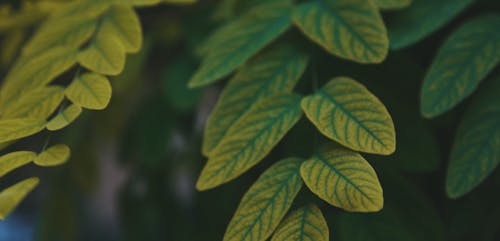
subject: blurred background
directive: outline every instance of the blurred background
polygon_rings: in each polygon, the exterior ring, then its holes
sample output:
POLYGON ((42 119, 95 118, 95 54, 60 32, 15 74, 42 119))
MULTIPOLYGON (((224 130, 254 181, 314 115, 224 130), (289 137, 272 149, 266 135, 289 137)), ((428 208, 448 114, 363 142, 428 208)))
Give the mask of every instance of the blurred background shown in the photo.
MULTIPOLYGON (((119 76, 112 78, 113 96, 109 107, 103 111, 86 111, 68 128, 61 132, 46 133, 27 142, 18 143, 8 149, 30 148, 39 151, 47 139, 52 143, 66 142, 72 149, 71 159, 63 166, 43 169, 32 165, 19 169, 0 180, 0 190, 28 176, 40 176, 41 183, 6 220, 0 223, 0 241, 135 240, 162 240, 183 241, 222 240, 225 229, 243 194, 263 170, 274 162, 287 156, 309 157, 316 145, 311 139, 319 139, 313 126, 304 119, 299 122, 272 153, 260 164, 236 180, 210 191, 199 192, 194 189, 194 183, 206 159, 200 153, 204 123, 225 82, 202 89, 187 89, 186 84, 199 63, 196 48, 218 24, 237 15, 246 4, 235 5, 232 10, 226 9, 221 1, 201 1, 197 4, 188 6, 162 6, 138 9, 144 29, 145 42, 141 52, 128 56, 125 71, 119 76)), ((445 196, 444 179, 448 155, 458 121, 464 110, 464 104, 443 116, 431 121, 421 119, 418 109, 419 89, 426 69, 444 38, 464 20, 480 12, 500 11, 499 0, 478 0, 473 6, 431 37, 410 48, 390 53, 388 59, 380 65, 359 65, 333 57, 304 39, 295 28, 280 39, 296 39, 313 57, 313 62, 305 73, 296 91, 304 94, 312 92, 311 79, 317 79, 320 85, 335 76, 349 75, 363 83, 386 104, 394 119, 397 131, 398 151, 390 157, 364 155, 379 173, 386 201, 383 211, 375 214, 349 214, 323 203, 303 187, 294 206, 309 202, 316 202, 325 214, 334 240, 348 241, 353 240, 407 241, 418 240, 500 240, 500 174, 498 170, 477 189, 459 200, 450 200, 445 196)), ((6 37, 0 33, 1 53, 0 76, 4 76, 15 54, 6 50, 17 49, 22 43, 5 47, 6 37)), ((20 5, 16 0, 0 0, 0 4, 20 5)), ((386 21, 391 21, 391 12, 384 15, 386 21)))

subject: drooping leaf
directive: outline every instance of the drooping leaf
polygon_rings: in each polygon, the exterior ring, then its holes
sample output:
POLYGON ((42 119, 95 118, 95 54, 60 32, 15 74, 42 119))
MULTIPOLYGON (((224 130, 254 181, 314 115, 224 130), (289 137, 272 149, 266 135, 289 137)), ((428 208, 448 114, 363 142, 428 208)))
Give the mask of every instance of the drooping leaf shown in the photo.
POLYGON ((440 49, 429 70, 424 80, 421 93, 421 113, 426 117, 430 118, 441 114, 451 109, 467 97, 476 90, 480 82, 500 61, 500 34, 498 31, 500 24, 500 15, 483 15, 467 22, 455 31, 445 42, 440 49))
POLYGON ((251 187, 244 196, 241 201, 238 208, 229 224, 223 239, 225 241, 238 241, 242 240, 253 241, 264 241, 269 237, 285 215, 302 186, 302 182, 300 178, 299 170, 302 160, 298 158, 287 158, 275 164, 265 171, 251 187))
POLYGON ((71 123, 80 115, 82 111, 81 107, 77 105, 72 104, 52 118, 47 124, 46 127, 48 130, 53 131, 59 130, 65 127, 71 123))
POLYGON ((0 177, 2 177, 6 174, 17 168, 27 164, 31 162, 36 156, 36 153, 29 151, 18 151, 16 152, 12 152, 1 156, 0 159, 0 177))
POLYGON ((60 165, 64 163, 69 159, 70 155, 70 148, 67 146, 63 144, 58 144, 53 146, 52 146, 42 152, 35 158, 33 162, 37 165, 42 166, 53 166, 60 165))
POLYGON ((24 180, 18 183, 3 190, 0 194, 0 220, 4 220, 17 205, 23 200, 25 196, 35 188, 39 182, 39 178, 33 177, 24 180))
POLYGON ((51 86, 29 91, 22 95, 22 97, 11 104, 7 106, 2 114, 2 118, 9 118, 7 119, 20 118, 45 119, 50 116, 59 105, 62 101, 64 97, 64 88, 57 86, 51 86))
POLYGON ((25 137, 32 135, 44 129, 45 127, 45 120, 37 120, 26 118, 18 118, 16 119, 6 119, 0 120, 0 143, 6 142, 19 139, 25 137))
POLYGON ((227 182, 237 177, 243 173, 263 159, 294 125, 300 118, 302 114, 300 108, 300 96, 288 93, 275 96, 261 100, 256 104, 229 129, 226 135, 210 155, 207 163, 203 169, 196 185, 197 190, 204 190, 212 188, 227 182))
POLYGON ((376 4, 380 9, 385 10, 395 10, 405 8, 411 5, 412 1, 413 0, 374 0, 376 4))
POLYGON ((108 75, 117 75, 122 72, 125 65, 126 54, 124 46, 121 40, 110 31, 104 31, 104 29, 100 29, 91 42, 88 47, 80 52, 77 57, 78 63, 88 69, 101 74, 108 75))
POLYGON ((306 115, 320 131, 326 136, 353 150, 371 153, 387 155, 395 152, 395 134, 394 125, 390 115, 383 104, 361 84, 347 77, 338 77, 333 79, 322 88, 314 94, 303 99, 301 105, 306 115))
POLYGON ((361 63, 378 63, 384 60, 388 52, 389 45, 386 28, 383 22, 377 6, 370 0, 324 0, 320 1, 313 1, 302 4, 294 11, 293 16, 294 23, 310 38, 329 52, 339 57, 361 63))
POLYGON ((391 49, 400 49, 414 44, 423 39, 448 23, 452 19, 470 5, 475 0, 441 0, 437 1, 433 0, 416 0, 411 4, 409 8, 394 13, 389 19, 387 26, 391 49))
POLYGON ((478 94, 473 104, 469 106, 458 129, 451 153, 446 180, 446 190, 449 197, 456 198, 461 196, 471 191, 490 175, 490 174, 498 165, 500 161, 500 97, 498 94, 500 90, 500 79, 497 75, 493 80, 491 84, 485 86, 478 94))
POLYGON ((70 100, 75 104, 84 108, 91 109, 97 109, 95 110, 103 109, 107 106, 110 100, 112 91, 111 86, 108 79, 101 75, 94 73, 86 73, 75 78, 72 83, 68 86, 65 92, 66 96, 70 100))
POLYGON ((32 58, 22 59, 16 62, 6 77, 3 85, 0 91, 0 109, 4 109, 11 101, 19 97, 22 92, 28 90, 32 90, 43 86, 51 82, 55 78, 73 66, 76 62, 76 51, 63 47, 57 47, 45 52, 41 55, 32 58))
POLYGON ((301 52, 289 46, 280 46, 260 55, 244 66, 229 82, 221 94, 219 99, 207 121, 203 138, 203 152, 206 156, 213 151, 226 134, 229 128, 245 113, 261 99, 280 93, 290 93, 303 73, 307 64, 307 56, 301 52))
POLYGON ((271 241, 287 241, 291 240, 298 241, 329 241, 329 231, 328 226, 320 210, 316 205, 310 204, 288 214, 277 229, 272 238, 271 241))
POLYGON ((367 161, 359 154, 355 152, 341 147, 336 147, 332 145, 324 147, 311 158, 303 163, 301 167, 301 175, 306 185, 311 191, 330 204, 345 210, 355 212, 372 212, 381 210, 383 206, 383 192, 376 173, 367 161))
POLYGON ((107 12, 101 20, 100 31, 107 32, 111 35, 117 37, 124 47, 125 51, 132 53, 138 52, 140 50, 142 43, 142 31, 140 22, 136 12, 132 7, 128 6, 112 6, 107 12))
POLYGON ((11 31, 6 35, 1 43, 0 48, 0 65, 7 66, 13 62, 17 56, 18 53, 20 49, 21 48, 27 34, 27 33, 28 32, 23 29, 15 29, 11 31))
POLYGON ((207 40, 211 43, 204 47, 207 53, 202 61, 201 65, 189 82, 190 87, 198 87, 212 83, 229 74, 280 35, 290 26, 290 14, 291 8, 289 4, 264 4, 256 7, 244 15, 219 29, 207 40))

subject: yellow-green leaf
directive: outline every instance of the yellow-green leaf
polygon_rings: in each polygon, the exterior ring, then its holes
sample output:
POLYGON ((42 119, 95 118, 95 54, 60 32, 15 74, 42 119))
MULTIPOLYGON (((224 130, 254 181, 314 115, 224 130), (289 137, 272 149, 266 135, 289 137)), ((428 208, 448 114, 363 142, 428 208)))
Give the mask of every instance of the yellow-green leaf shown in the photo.
POLYGON ((459 28, 444 42, 425 77, 421 93, 421 113, 426 117, 430 118, 441 114, 449 110, 458 104, 476 90, 479 84, 487 75, 491 71, 497 66, 500 61, 500 32, 498 31, 500 24, 500 15, 483 15, 467 22, 459 28))
POLYGON ((108 11, 101 20, 100 31, 107 32, 111 35, 115 36, 122 44, 126 52, 136 52, 140 50, 142 43, 142 31, 140 22, 136 12, 132 7, 128 6, 112 6, 108 11))
POLYGON ((82 75, 77 77, 76 77, 66 90, 65 93, 68 99, 70 100, 75 104, 88 109, 97 109, 95 110, 103 109, 107 106, 110 100, 112 92, 111 86, 108 79, 101 75, 93 73, 86 73, 82 75))
POLYGON ((55 116, 47 123, 46 128, 51 131, 59 130, 65 127, 71 123, 80 115, 82 111, 81 107, 79 107, 79 106, 74 104, 69 106, 64 110, 60 112, 55 116))
POLYGON ((77 57, 78 63, 90 70, 105 75, 117 75, 122 72, 125 64, 126 54, 125 49, 121 40, 111 32, 100 29, 89 46, 80 52, 77 57))
POLYGON ((272 241, 325 241, 329 241, 329 229, 320 209, 315 204, 310 204, 294 211, 287 215, 275 232, 271 240, 272 241))
POLYGON ((264 172, 245 194, 240 203, 237 210, 229 224, 223 239, 225 241, 264 241, 269 237, 285 215, 302 186, 302 182, 300 178, 299 170, 302 160, 298 158, 289 158, 278 162, 264 172))
POLYGON ((249 169, 263 159, 294 125, 300 118, 302 114, 300 108, 300 96, 293 94, 283 94, 261 100, 254 106, 232 126, 228 130, 226 135, 210 155, 207 163, 203 169, 196 185, 198 190, 204 190, 212 188, 227 182, 237 177, 249 169))
POLYGON ((244 66, 229 82, 222 92, 218 101, 207 121, 203 138, 203 154, 208 155, 218 145, 231 126, 258 101, 264 98, 280 93, 290 93, 303 73, 307 64, 307 56, 301 52, 289 46, 279 46, 271 50, 260 55, 244 66))
POLYGON ((27 92, 22 95, 21 98, 6 107, 4 112, 2 114, 2 118, 7 119, 20 118, 45 119, 50 116, 59 105, 64 98, 64 88, 56 86, 43 87, 45 88, 36 89, 27 92))
POLYGON ((461 196, 471 191, 481 183, 493 172, 500 162, 500 91, 500 76, 496 76, 491 82, 487 82, 485 86, 480 89, 475 97, 474 101, 468 108, 459 126, 451 152, 446 181, 446 190, 449 197, 456 198, 461 196))
POLYGON ((304 162, 301 167, 301 175, 305 183, 313 193, 332 205, 348 211, 357 212, 372 212, 381 210, 383 206, 383 192, 376 173, 367 161, 359 154, 355 152, 341 147, 336 147, 331 145, 322 148, 319 152, 310 159, 304 162))
POLYGON ((23 118, 19 118, 17 119, 8 119, 0 120, 0 143, 6 142, 19 139, 25 137, 32 135, 44 129, 46 124, 44 120, 38 120, 23 118))
POLYGON ((384 105, 371 93, 361 84, 347 77, 338 77, 333 79, 322 88, 314 94, 303 99, 301 105, 306 115, 313 123, 321 133, 333 140, 353 150, 370 153, 387 155, 395 152, 395 129, 390 115, 384 105))
POLYGON ((4 220, 10 213, 25 197, 25 196, 35 188, 39 182, 39 178, 33 177, 24 180, 3 190, 0 194, 0 220, 4 220))
POLYGON ((339 57, 361 63, 379 63, 384 60, 388 52, 389 43, 386 29, 381 16, 376 5, 370 0, 324 0, 307 2, 296 8, 293 14, 293 18, 294 22, 305 35, 331 53, 339 57))
POLYGON ((409 6, 412 2, 412 0, 374 0, 376 4, 380 9, 385 10, 389 10, 405 8, 409 6))
POLYGON ((263 4, 254 8, 244 15, 219 29, 209 39, 210 44, 205 47, 206 51, 206 55, 202 61, 201 65, 189 82, 189 87, 197 87, 209 84, 216 81, 229 74, 245 62, 284 32, 290 25, 290 14, 291 8, 289 4, 263 4))
POLYGON ((445 25, 471 4, 475 0, 415 0, 408 8, 394 13, 388 18, 388 33, 390 41, 390 49, 400 49, 415 44, 445 25))
POLYGON ((18 151, 16 152, 12 152, 4 155, 0 157, 0 177, 2 177, 6 174, 17 168, 27 164, 31 162, 36 156, 36 153, 29 151, 18 151))
POLYGON ((64 163, 69 159, 70 155, 70 148, 67 146, 63 144, 59 144, 52 146, 47 149, 41 153, 35 158, 33 162, 37 165, 42 166, 53 166, 60 165, 64 163))
POLYGON ((76 51, 65 47, 57 47, 47 51, 40 55, 33 58, 24 58, 17 61, 8 74, 0 91, 0 109, 4 109, 11 101, 17 98, 25 91, 39 88, 51 82, 55 78, 73 66, 76 62, 76 51))
POLYGON ((150 6, 155 5, 161 3, 162 0, 110 0, 110 2, 112 2, 115 4, 131 5, 140 6, 150 6))

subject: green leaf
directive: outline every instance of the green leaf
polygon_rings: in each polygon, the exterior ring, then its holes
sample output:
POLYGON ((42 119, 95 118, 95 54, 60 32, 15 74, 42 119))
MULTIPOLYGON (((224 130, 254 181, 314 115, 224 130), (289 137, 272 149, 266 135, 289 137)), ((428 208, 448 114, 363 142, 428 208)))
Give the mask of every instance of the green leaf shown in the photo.
POLYGON ((197 190, 204 190, 212 188, 227 182, 237 177, 249 169, 263 159, 294 125, 300 118, 302 114, 300 108, 300 96, 293 94, 283 94, 261 100, 254 106, 232 126, 228 130, 226 135, 210 155, 207 163, 203 169, 196 185, 197 190))
POLYGON ((8 106, 6 108, 2 114, 2 118, 6 118, 11 119, 24 117, 22 118, 42 119, 44 120, 52 114, 57 108, 64 98, 64 88, 57 86, 51 86, 29 91, 22 95, 22 97, 8 106))
POLYGON ((409 6, 412 2, 412 0, 374 0, 376 4, 380 9, 385 10, 393 10, 405 8, 409 6))
POLYGON ((17 168, 27 164, 31 162, 36 156, 36 153, 28 151, 19 151, 15 152, 12 152, 4 155, 0 157, 0 177, 1 177, 17 168))
POLYGON ((250 188, 243 197, 239 205, 237 210, 229 224, 223 239, 225 241, 238 241, 242 240, 255 241, 264 241, 269 237, 285 215, 302 186, 302 182, 299 174, 299 170, 302 160, 298 158, 287 158, 275 164, 265 171, 250 188))
POLYGON ((19 139, 25 137, 32 135, 44 129, 46 124, 44 120, 38 120, 23 118, 19 118, 17 119, 8 119, 0 120, 0 143, 6 142, 19 139))
POLYGON ((417 0, 412 3, 410 7, 401 11, 394 13, 388 20, 388 33, 390 41, 390 49, 400 49, 415 44, 445 25, 471 4, 475 0, 417 0))
POLYGON ((290 14, 291 8, 289 4, 264 4, 254 8, 246 14, 226 25, 218 29, 209 39, 210 44, 205 47, 207 52, 200 66, 191 79, 188 84, 190 88, 206 85, 216 81, 229 74, 245 62, 289 28, 291 23, 290 18, 290 14))
POLYGON ((67 88, 65 92, 67 98, 77 105, 89 109, 93 109, 97 110, 104 109, 108 104, 110 100, 112 92, 111 86, 108 79, 101 75, 93 73, 86 73, 82 75, 77 77, 73 81, 67 88))
POLYGON ((52 146, 47 149, 41 153, 35 158, 33 162, 37 165, 40 166, 55 166, 60 165, 64 163, 69 159, 70 155, 70 148, 67 146, 63 144, 59 144, 52 146))
POLYGON ((31 90, 41 87, 51 82, 55 78, 73 66, 76 62, 76 51, 63 47, 58 47, 47 51, 40 55, 32 58, 25 58, 17 61, 5 78, 4 83, 0 91, 0 109, 4 109, 14 100, 20 97, 24 91, 31 90))
POLYGON ((322 1, 313 1, 302 4, 294 11, 293 16, 294 22, 305 35, 332 54, 342 58, 362 63, 379 63, 384 60, 388 52, 388 48, 389 44, 387 36, 387 32, 377 7, 371 0, 324 0, 322 1))
POLYGON ((117 37, 124 47, 126 52, 134 53, 139 51, 142 45, 142 31, 140 21, 135 11, 132 7, 128 6, 112 6, 108 11, 101 20, 100 31, 107 32, 111 35, 117 37))
POLYGON ((82 111, 81 107, 77 105, 72 104, 52 118, 47 124, 46 127, 48 130, 53 131, 59 130, 65 127, 71 123, 80 115, 82 111))
POLYGON ((4 220, 17 205, 23 200, 25 196, 35 188, 39 182, 39 178, 33 177, 24 180, 18 183, 3 190, 0 194, 0 220, 4 220))
POLYGON ((341 147, 336 147, 331 145, 322 148, 318 153, 308 160, 303 163, 301 167, 301 175, 305 183, 311 191, 330 204, 345 210, 353 212, 372 212, 381 210, 383 206, 383 192, 375 171, 365 159, 359 154, 355 152, 341 147))
POLYGON ((440 49, 429 70, 424 80, 421 95, 421 113, 428 118, 434 117, 443 113, 449 110, 458 104, 476 90, 481 80, 485 78, 487 74, 495 68, 500 61, 500 34, 498 31, 500 24, 500 15, 483 15, 467 22, 455 31, 445 42, 440 49))
POLYGON ((80 52, 77 57, 78 63, 88 69, 101 74, 108 75, 117 75, 121 73, 125 65, 126 54, 124 45, 120 39, 111 32, 100 29, 89 46, 80 52))
POLYGON ((320 131, 326 136, 353 150, 370 153, 387 155, 395 152, 395 134, 394 125, 390 115, 383 104, 361 84, 347 77, 338 77, 333 79, 322 88, 314 94, 303 99, 301 105, 306 115, 320 131))
POLYGON ((226 134, 229 128, 236 122, 253 106, 261 99, 280 93, 290 93, 303 73, 306 67, 308 59, 303 53, 289 46, 280 46, 265 52, 243 66, 241 70, 232 78, 222 92, 218 101, 207 121, 203 138, 203 153, 208 156, 220 142, 226 134))
POLYGON ((271 241, 286 241, 290 240, 299 241, 329 241, 329 231, 328 226, 320 210, 316 205, 310 204, 292 212, 286 216, 286 217, 277 229, 272 238, 271 241))
POLYGON ((500 97, 498 94, 500 90, 500 79, 498 76, 492 80, 492 84, 488 85, 478 93, 473 104, 469 106, 458 129, 451 153, 446 180, 446 190, 449 197, 456 198, 461 196, 471 191, 490 175, 500 162, 500 97))

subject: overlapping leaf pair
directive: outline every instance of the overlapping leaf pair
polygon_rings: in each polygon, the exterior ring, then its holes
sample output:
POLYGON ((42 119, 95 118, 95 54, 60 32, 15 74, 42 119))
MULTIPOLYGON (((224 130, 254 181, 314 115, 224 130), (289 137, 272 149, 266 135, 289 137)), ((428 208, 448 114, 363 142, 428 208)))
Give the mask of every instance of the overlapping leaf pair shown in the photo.
MULTIPOLYGON (((216 82, 239 68, 222 92, 206 124, 202 152, 209 158, 196 184, 198 190, 207 190, 233 180, 263 160, 298 121, 304 113, 322 134, 338 144, 329 144, 317 150, 309 159, 286 158, 272 165, 247 191, 227 229, 224 240, 265 240, 275 232, 272 240, 286 240, 292 236, 300 240, 329 240, 328 228, 320 210, 313 204, 293 211, 285 217, 303 183, 317 196, 332 205, 348 211, 359 212, 371 212, 380 210, 383 205, 383 194, 377 175, 368 162, 358 152, 386 155, 395 152, 395 131, 390 115, 382 103, 360 83, 348 77, 335 77, 314 93, 304 97, 292 91, 307 67, 309 56, 291 44, 283 44, 278 38, 294 24, 310 39, 335 56, 360 63, 379 63, 386 57, 389 47, 387 33, 376 2, 361 0, 357 1, 345 0, 311 1, 295 6, 292 1, 253 1, 254 6, 240 16, 225 23, 211 35, 198 51, 203 58, 201 65, 188 84, 193 88, 216 82)), ((410 2, 377 1, 386 8, 402 8, 410 2)), ((218 11, 218 16, 223 13, 232 16, 227 5, 221 5, 225 9, 218 11)))

